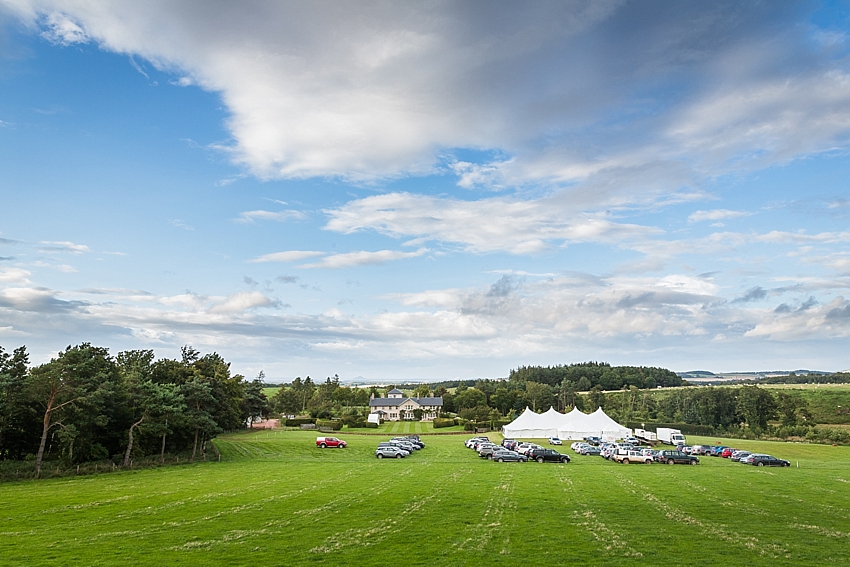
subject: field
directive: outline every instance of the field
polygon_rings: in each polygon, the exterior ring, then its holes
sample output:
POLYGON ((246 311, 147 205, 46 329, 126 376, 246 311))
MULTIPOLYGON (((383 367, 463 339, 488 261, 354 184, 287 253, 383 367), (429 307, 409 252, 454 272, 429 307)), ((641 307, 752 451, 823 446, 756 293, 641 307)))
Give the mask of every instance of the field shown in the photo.
MULTIPOLYGON (((735 440, 733 446, 769 452, 792 461, 792 469, 762 469, 704 456, 700 466, 620 465, 595 457, 573 456, 572 464, 500 464, 482 460, 461 444, 467 435, 436 435, 423 438, 428 447, 405 459, 380 461, 374 458, 375 435, 341 434, 351 445, 345 450, 314 448, 315 432, 286 431, 237 433, 218 439, 223 461, 66 479, 0 484, 0 566, 73 565, 354 565, 515 565, 520 563, 602 565, 845 565, 850 563, 850 448, 735 440)), ((693 437, 690 442, 716 442, 693 437)))

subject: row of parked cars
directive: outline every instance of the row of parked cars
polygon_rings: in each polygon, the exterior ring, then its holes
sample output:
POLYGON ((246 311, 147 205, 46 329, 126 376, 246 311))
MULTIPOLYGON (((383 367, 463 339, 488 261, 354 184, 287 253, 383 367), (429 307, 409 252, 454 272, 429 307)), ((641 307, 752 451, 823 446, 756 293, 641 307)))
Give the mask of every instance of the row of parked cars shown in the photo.
POLYGON ((486 437, 475 437, 465 442, 466 447, 476 451, 480 458, 484 458, 498 462, 521 462, 536 461, 540 463, 549 462, 570 463, 570 457, 552 449, 545 448, 533 443, 523 443, 510 439, 504 439, 500 444, 496 444, 486 437))
POLYGON ((572 443, 571 447, 576 453, 587 455, 599 455, 604 458, 624 464, 642 463, 647 464, 657 463, 674 464, 688 464, 695 465, 699 464, 699 457, 676 450, 655 450, 650 448, 642 447, 630 442, 593 444, 585 441, 572 443))
POLYGON ((420 440, 419 436, 414 435, 403 437, 395 437, 388 441, 379 443, 375 454, 378 459, 389 458, 404 458, 415 452, 425 448, 425 443, 420 440))

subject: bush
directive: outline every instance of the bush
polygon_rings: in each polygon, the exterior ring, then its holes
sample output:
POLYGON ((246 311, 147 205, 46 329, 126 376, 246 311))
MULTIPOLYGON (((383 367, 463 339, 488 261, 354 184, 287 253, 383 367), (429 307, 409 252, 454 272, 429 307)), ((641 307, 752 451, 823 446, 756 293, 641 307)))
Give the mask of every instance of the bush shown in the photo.
POLYGON ((377 429, 379 425, 379 424, 371 422, 365 421, 362 427, 367 428, 377 429))
POLYGON ((433 426, 435 429, 440 428, 451 427, 457 424, 455 419, 439 418, 434 418, 433 422, 433 426))
POLYGON ((341 420, 329 420, 317 419, 316 422, 317 427, 329 428, 334 431, 338 431, 342 429, 343 423, 341 420))
POLYGON ((312 418, 300 417, 294 418, 286 419, 284 425, 287 426, 297 427, 303 424, 315 424, 317 419, 312 418))

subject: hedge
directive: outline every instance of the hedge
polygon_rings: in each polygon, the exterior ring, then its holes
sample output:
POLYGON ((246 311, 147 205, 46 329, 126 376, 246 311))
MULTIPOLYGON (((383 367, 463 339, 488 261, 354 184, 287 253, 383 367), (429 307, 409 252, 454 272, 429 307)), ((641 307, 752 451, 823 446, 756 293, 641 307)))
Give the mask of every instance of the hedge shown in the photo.
POLYGON ((332 429, 333 431, 337 431, 341 430, 343 425, 342 421, 338 420, 329 420, 317 419, 316 422, 317 427, 321 427, 328 428, 332 429))
POLYGON ((457 424, 455 419, 437 418, 433 418, 433 426, 436 430, 438 428, 451 427, 457 424))
POLYGON ((296 418, 290 418, 286 419, 284 425, 287 426, 297 427, 303 424, 315 424, 317 420, 313 418, 301 417, 296 418))

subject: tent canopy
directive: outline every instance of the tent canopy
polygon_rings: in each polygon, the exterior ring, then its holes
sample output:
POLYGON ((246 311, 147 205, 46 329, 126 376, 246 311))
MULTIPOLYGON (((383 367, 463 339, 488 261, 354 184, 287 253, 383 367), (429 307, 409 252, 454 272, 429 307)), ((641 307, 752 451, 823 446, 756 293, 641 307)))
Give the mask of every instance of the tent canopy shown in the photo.
POLYGON ((595 412, 588 415, 574 408, 567 414, 560 413, 552 407, 543 414, 536 414, 527 407, 520 416, 502 429, 505 437, 519 439, 558 437, 562 439, 579 440, 589 436, 595 436, 606 438, 621 439, 631 434, 631 430, 619 424, 611 418, 600 408, 595 412))

